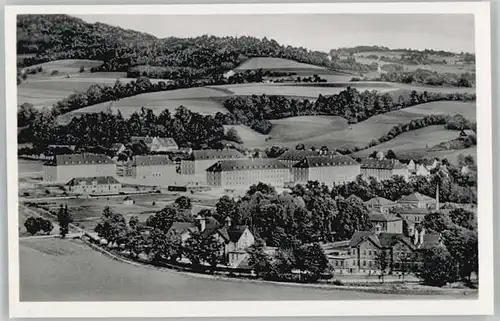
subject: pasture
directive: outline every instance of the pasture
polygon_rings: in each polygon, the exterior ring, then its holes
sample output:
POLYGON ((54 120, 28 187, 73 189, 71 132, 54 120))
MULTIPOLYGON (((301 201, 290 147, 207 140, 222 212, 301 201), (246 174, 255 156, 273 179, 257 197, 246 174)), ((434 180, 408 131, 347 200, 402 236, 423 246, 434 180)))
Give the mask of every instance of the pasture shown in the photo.
POLYGON ((382 151, 385 153, 389 150, 393 150, 397 155, 402 154, 412 153, 416 155, 423 155, 427 154, 427 150, 435 145, 445 141, 449 141, 459 137, 459 131, 445 129, 443 125, 434 125, 403 133, 391 140, 356 153, 353 155, 357 157, 366 157, 374 151, 382 151))
MULTIPOLYGON (((293 72, 298 74, 302 74, 307 73, 309 74, 321 72, 326 73, 331 73, 326 68, 314 65, 309 64, 301 63, 291 60, 279 58, 263 57, 255 57, 247 60, 238 66, 232 71, 237 72, 243 72, 249 70, 256 70, 260 69, 267 70, 287 72, 293 72)), ((331 72, 336 74, 339 72, 331 72)))
POLYGON ((276 120, 271 120, 273 127, 268 136, 277 137, 282 141, 294 141, 317 136, 329 131, 339 131, 345 129, 348 125, 346 119, 336 116, 299 116, 276 120))
POLYGON ((83 67, 85 71, 89 71, 89 69, 102 65, 104 63, 101 61, 81 59, 67 59, 65 60, 57 60, 34 65, 27 67, 27 69, 32 69, 42 67, 42 72, 33 75, 29 75, 28 79, 32 78, 34 79, 39 78, 54 77, 58 77, 80 73, 80 68, 83 67), (57 71, 57 75, 52 75, 53 71, 57 71))

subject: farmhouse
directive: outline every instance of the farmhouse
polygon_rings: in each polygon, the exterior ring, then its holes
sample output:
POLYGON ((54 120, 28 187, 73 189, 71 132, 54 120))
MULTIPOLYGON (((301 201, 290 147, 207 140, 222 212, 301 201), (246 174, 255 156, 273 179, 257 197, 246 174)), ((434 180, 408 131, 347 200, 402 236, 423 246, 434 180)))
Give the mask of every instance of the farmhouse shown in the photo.
POLYGON ((116 176, 116 164, 108 156, 101 154, 75 154, 57 155, 50 161, 44 164, 43 171, 44 169, 43 179, 44 181, 55 182, 67 182, 73 178, 84 177, 116 176))
POLYGON ((234 149, 225 149, 221 150, 197 150, 193 151, 189 157, 185 159, 181 160, 181 174, 188 175, 200 174, 204 174, 207 168, 218 162, 218 161, 225 160, 241 159, 246 157, 241 153, 234 149))
POLYGON ((388 213, 390 209, 396 207, 397 203, 382 197, 375 197, 365 202, 365 205, 370 209, 377 212, 384 213, 388 213))
POLYGON ((417 171, 416 169, 415 175, 420 176, 429 176, 430 174, 430 170, 428 170, 426 166, 423 164, 421 164, 417 166, 417 171))
POLYGON ((361 174, 366 178, 373 177, 379 180, 386 180, 391 178, 392 176, 396 175, 403 176, 406 180, 409 176, 409 171, 407 167, 403 164, 397 160, 391 159, 385 159, 381 160, 375 159, 364 159, 361 164, 361 174))
POLYGON ((177 175, 176 170, 176 166, 170 159, 167 155, 153 155, 139 156, 139 155, 134 157, 132 161, 127 165, 126 176, 130 176, 134 178, 141 179, 166 179, 171 178, 177 175))
POLYGON ((68 191, 73 194, 117 194, 122 187, 121 183, 117 181, 114 177, 110 176, 105 177, 101 176, 99 177, 86 177, 74 178, 69 181, 66 185, 68 191))
POLYGON ((349 157, 344 155, 335 155, 333 156, 306 156, 304 159, 292 166, 292 170, 294 181, 297 182, 305 183, 309 181, 317 181, 330 186, 336 183, 353 182, 360 173, 360 165, 356 161, 349 157))
POLYGON ((247 187, 260 182, 276 186, 283 186, 286 182, 289 176, 289 169, 280 162, 274 159, 240 159, 236 160, 225 160, 215 163, 206 170, 207 183, 211 186, 222 187, 247 187))
POLYGON ((152 152, 169 152, 178 151, 179 147, 173 138, 150 137, 148 136, 144 137, 138 136, 134 136, 130 138, 132 143, 138 143, 143 142, 148 148, 152 152))

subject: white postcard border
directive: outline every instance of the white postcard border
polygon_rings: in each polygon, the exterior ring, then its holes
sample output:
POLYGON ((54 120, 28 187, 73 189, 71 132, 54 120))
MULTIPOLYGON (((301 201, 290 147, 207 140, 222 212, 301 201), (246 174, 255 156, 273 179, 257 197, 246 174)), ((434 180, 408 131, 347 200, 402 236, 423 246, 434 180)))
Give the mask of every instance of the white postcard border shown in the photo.
POLYGON ((493 295, 493 215, 491 83, 490 6, 488 2, 428 2, 424 3, 388 3, 246 4, 161 5, 85 6, 5 6, 6 90, 7 171, 8 234, 9 313, 10 317, 199 317, 234 316, 310 316, 353 315, 364 316, 387 315, 489 315, 494 312, 493 295), (478 300, 392 300, 326 301, 237 301, 149 302, 19 302, 18 192, 16 108, 17 102, 16 69, 16 15, 29 13, 45 14, 54 13, 79 14, 163 14, 167 15, 218 14, 385 14, 473 14, 475 18, 476 70, 477 81, 478 177, 478 208, 479 254, 479 272, 480 278, 478 300))

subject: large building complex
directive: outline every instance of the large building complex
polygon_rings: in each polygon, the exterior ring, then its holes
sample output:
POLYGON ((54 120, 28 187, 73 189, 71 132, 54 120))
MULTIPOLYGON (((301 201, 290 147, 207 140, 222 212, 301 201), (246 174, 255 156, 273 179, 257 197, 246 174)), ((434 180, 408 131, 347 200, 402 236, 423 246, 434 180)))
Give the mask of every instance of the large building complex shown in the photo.
POLYGON ((379 180, 385 180, 390 179, 393 175, 403 176, 404 178, 408 178, 410 174, 407 166, 403 164, 397 160, 393 159, 364 159, 361 164, 361 174, 366 178, 374 177, 379 180))
POLYGON ((101 176, 102 177, 86 177, 74 178, 69 181, 66 185, 68 191, 73 194, 118 194, 122 186, 114 177, 110 176, 105 177, 101 176))
POLYGON ((181 174, 188 175, 195 175, 204 174, 207 169, 212 165, 222 160, 230 160, 246 158, 243 154, 238 151, 234 149, 225 149, 223 150, 197 150, 193 151, 189 157, 181 161, 181 174))
POLYGON ((298 183, 302 183, 310 181, 317 181, 330 186, 336 183, 353 182, 360 173, 360 164, 348 156, 342 155, 333 155, 331 156, 306 156, 299 162, 292 166, 292 170, 294 181, 298 183))
POLYGON ((209 186, 229 188, 247 187, 260 182, 276 186, 284 186, 289 175, 289 169, 282 163, 274 159, 239 159, 237 160, 225 160, 219 161, 208 168, 206 171, 207 182, 209 186))
POLYGON ((166 179, 174 177, 176 175, 176 168, 175 164, 171 161, 167 155, 147 155, 145 156, 135 156, 129 164, 127 164, 126 172, 125 176, 128 176, 139 179, 166 179))
POLYGON ((102 154, 95 154, 86 153, 82 154, 73 154, 57 155, 50 161, 44 164, 43 180, 51 182, 61 182, 66 183, 72 179, 82 177, 116 176, 116 165, 110 157, 102 154))
POLYGON ((317 156, 333 156, 338 154, 336 152, 332 152, 316 150, 315 151, 309 150, 288 150, 281 155, 276 159, 278 160, 290 168, 294 165, 301 161, 306 157, 317 156))

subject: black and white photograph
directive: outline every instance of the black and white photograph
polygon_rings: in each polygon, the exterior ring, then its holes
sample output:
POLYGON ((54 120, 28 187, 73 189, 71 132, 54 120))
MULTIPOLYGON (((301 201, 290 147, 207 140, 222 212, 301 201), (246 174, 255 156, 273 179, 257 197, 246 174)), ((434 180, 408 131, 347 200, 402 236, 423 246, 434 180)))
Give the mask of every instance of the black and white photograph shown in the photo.
POLYGON ((493 310, 492 172, 489 7, 487 3, 333 4, 106 6, 47 6, 8 7, 6 12, 9 262, 11 316, 230 316, 315 314, 320 315, 441 314, 490 314, 493 310))

